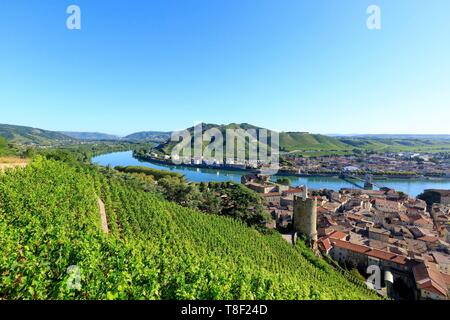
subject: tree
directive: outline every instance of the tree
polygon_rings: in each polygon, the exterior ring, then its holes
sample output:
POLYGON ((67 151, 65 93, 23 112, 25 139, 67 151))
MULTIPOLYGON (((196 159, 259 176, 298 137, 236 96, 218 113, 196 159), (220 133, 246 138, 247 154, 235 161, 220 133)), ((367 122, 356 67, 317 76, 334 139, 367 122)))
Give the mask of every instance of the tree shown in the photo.
POLYGON ((286 177, 281 177, 283 178, 278 178, 276 182, 279 184, 289 186, 291 186, 291 181, 290 179, 286 177))

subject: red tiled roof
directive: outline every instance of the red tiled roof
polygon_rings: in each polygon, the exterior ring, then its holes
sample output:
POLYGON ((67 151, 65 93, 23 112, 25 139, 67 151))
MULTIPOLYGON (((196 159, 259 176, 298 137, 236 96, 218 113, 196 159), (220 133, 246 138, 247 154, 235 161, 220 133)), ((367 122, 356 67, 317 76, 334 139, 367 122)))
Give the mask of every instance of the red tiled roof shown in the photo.
POLYGON ((418 265, 413 268, 413 273, 416 284, 417 287, 440 295, 448 298, 448 291, 446 282, 442 274, 439 270, 437 265, 433 263, 425 262, 418 265))
POLYGON ((402 222, 408 222, 408 223, 410 222, 410 218, 405 214, 401 213, 399 213, 399 217, 402 222))
POLYGON ((323 239, 319 240, 319 245, 322 245, 323 249, 327 252, 332 248, 332 246, 330 242, 330 239, 328 238, 323 239))
POLYGON ((332 239, 344 240, 349 235, 341 231, 335 231, 328 236, 332 239))
POLYGON ((441 272, 441 275, 445 282, 448 288, 449 286, 450 288, 450 275, 446 274, 441 272))
POLYGON ((272 193, 268 193, 260 194, 264 197, 268 197, 277 196, 281 196, 281 194, 277 192, 270 192, 272 193))
POLYGON ((413 223, 413 224, 420 225, 429 225, 433 223, 431 222, 430 221, 423 218, 418 218, 420 219, 416 219, 413 223))
POLYGON ((332 239, 331 241, 334 246, 351 251, 363 254, 380 259, 393 262, 399 264, 404 264, 408 261, 407 257, 388 252, 371 248, 366 246, 355 244, 349 242, 336 239, 332 239))
POLYGON ((283 191, 283 193, 288 194, 300 193, 304 191, 303 190, 302 188, 291 188, 285 191, 283 191))
POLYGON ((429 236, 424 236, 417 239, 418 240, 419 240, 430 243, 434 243, 438 241, 439 239, 437 237, 429 236))

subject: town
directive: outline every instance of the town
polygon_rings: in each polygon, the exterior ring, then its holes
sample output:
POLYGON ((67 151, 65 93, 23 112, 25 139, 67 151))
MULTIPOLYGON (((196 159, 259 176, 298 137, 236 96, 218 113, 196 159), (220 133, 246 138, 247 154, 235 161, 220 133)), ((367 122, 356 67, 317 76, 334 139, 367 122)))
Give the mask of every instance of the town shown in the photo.
MULTIPOLYGON (((372 152, 343 155, 333 155, 331 151, 327 155, 317 156, 306 156, 287 153, 280 153, 280 162, 276 169, 279 175, 300 176, 338 176, 344 173, 356 176, 362 176, 369 174, 381 178, 385 177, 394 178, 450 178, 450 160, 448 152, 436 153, 394 152, 372 152)), ((181 162, 186 166, 205 168, 235 170, 249 170, 258 171, 268 166, 264 161, 243 159, 221 159, 198 157, 187 157, 181 161, 179 156, 163 154, 154 149, 142 151, 135 151, 134 156, 141 159, 160 163, 172 164, 176 161, 181 162)))
POLYGON ((285 160, 279 171, 284 172, 298 174, 314 174, 331 175, 346 172, 357 174, 371 173, 376 176, 384 176, 404 178, 411 177, 450 177, 450 162, 448 152, 438 153, 395 152, 378 153, 374 152, 370 152, 363 154, 339 155, 341 156, 331 155, 312 157, 297 156, 294 154, 288 154, 284 156, 285 160))
POLYGON ((367 268, 372 265, 378 266, 384 274, 385 284, 380 293, 394 299, 427 299, 446 300, 450 298, 450 190, 427 190, 417 198, 413 198, 389 188, 377 190, 351 189, 345 188, 338 191, 324 189, 320 190, 309 190, 304 186, 294 188, 272 182, 269 176, 257 174, 250 174, 242 177, 242 183, 262 196, 273 219, 268 226, 280 230, 287 241, 295 243, 297 234, 303 236, 317 253, 330 258, 346 270, 356 270, 365 277, 367 268))

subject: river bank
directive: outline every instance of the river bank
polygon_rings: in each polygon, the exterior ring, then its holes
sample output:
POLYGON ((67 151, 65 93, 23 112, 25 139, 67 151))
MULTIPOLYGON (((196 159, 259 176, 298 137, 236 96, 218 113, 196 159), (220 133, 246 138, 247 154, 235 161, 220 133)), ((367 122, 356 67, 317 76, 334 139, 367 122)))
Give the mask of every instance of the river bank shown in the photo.
MULTIPOLYGON (((246 174, 257 173, 261 173, 260 169, 242 168, 224 165, 222 166, 218 166, 202 164, 197 164, 185 163, 177 165, 171 161, 148 156, 139 156, 133 154, 133 157, 142 161, 170 166, 181 166, 189 168, 194 168, 214 170, 220 170, 241 172, 246 174)), ((406 179, 404 180, 415 179, 434 180, 436 181, 450 179, 450 177, 434 177, 416 174, 416 175, 389 174, 391 175, 372 173, 374 179, 382 181, 382 180, 393 179, 406 179)), ((306 178, 331 177, 339 178, 341 174, 340 172, 308 173, 296 173, 295 171, 287 170, 278 170, 276 176, 287 177, 302 177, 306 178)), ((363 174, 354 174, 353 176, 364 180, 365 175, 363 174)))
MULTIPOLYGON (((166 170, 179 173, 185 176, 188 181, 197 182, 220 182, 233 181, 239 184, 242 176, 247 172, 228 170, 198 168, 153 163, 134 158, 131 151, 126 152, 117 152, 103 155, 93 158, 92 162, 99 165, 106 166, 110 165, 114 167, 119 165, 124 166, 144 166, 160 170, 166 170)), ((375 177, 375 181, 379 185, 395 189, 414 197, 420 194, 426 189, 450 189, 450 179, 440 179, 436 180, 424 179, 391 179, 379 180, 375 177)), ((342 188, 355 188, 354 185, 343 180, 336 176, 306 176, 302 177, 289 175, 284 177, 288 177, 293 187, 302 185, 306 185, 311 189, 325 189, 339 190, 342 188)), ((275 180, 282 175, 276 175, 271 178, 275 180)))

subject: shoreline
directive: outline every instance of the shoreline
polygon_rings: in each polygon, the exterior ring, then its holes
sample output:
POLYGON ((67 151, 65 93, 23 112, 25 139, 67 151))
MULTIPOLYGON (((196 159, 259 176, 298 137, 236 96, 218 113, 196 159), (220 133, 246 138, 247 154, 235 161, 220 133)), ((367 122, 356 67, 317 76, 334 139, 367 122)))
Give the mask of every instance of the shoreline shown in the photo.
MULTIPOLYGON (((136 156, 133 154, 132 156, 136 159, 141 161, 169 166, 174 167, 178 167, 194 168, 214 170, 231 171, 240 172, 250 174, 260 173, 262 171, 259 169, 247 169, 231 167, 221 167, 211 166, 203 164, 182 164, 176 165, 171 162, 166 160, 158 159, 152 157, 136 156)), ((449 181, 450 177, 433 177, 421 175, 404 176, 402 175, 373 175, 373 179, 380 181, 392 179, 407 180, 413 180, 418 179, 432 181, 449 181)), ((285 177, 316 178, 324 177, 331 178, 339 178, 340 174, 338 173, 315 173, 311 174, 307 173, 297 173, 286 171, 280 170, 275 176, 285 177)), ((355 175, 355 177, 360 178, 364 178, 364 175, 355 175)))

